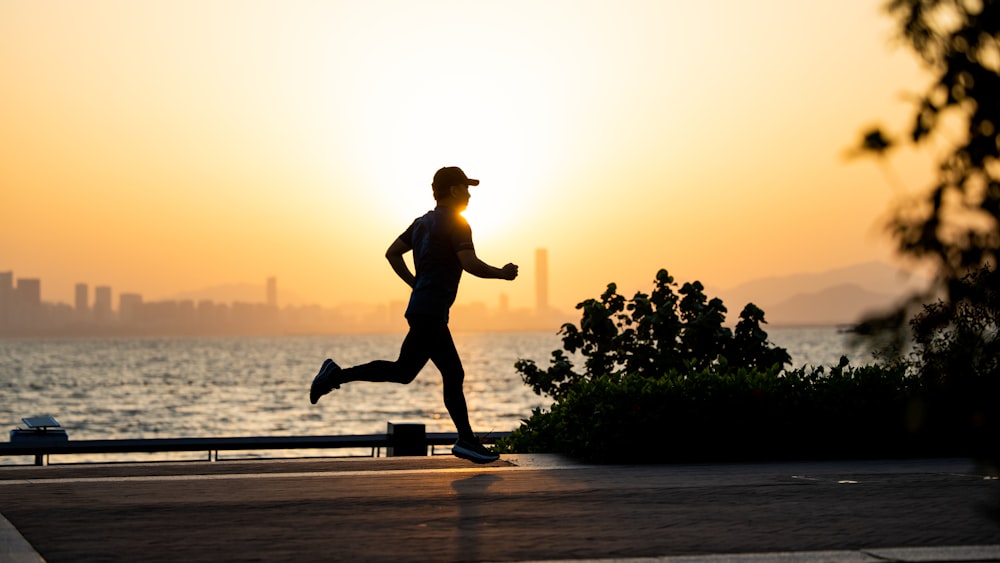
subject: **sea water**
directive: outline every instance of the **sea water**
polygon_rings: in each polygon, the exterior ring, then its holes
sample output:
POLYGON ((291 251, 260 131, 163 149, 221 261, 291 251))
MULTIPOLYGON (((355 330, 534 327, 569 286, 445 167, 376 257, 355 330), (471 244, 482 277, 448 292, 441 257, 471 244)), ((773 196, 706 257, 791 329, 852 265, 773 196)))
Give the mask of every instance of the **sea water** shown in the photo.
MULTIPOLYGON (((0 428, 11 430, 26 416, 53 415, 74 439, 335 435, 385 433, 387 422, 421 422, 430 433, 455 431, 442 402, 440 375, 430 363, 410 385, 387 383, 356 383, 343 386, 312 405, 308 398, 309 385, 324 358, 331 357, 344 367, 376 359, 395 359, 402 339, 400 334, 364 335, 248 337, 42 339, 0 339, 0 428)), ((473 428, 480 433, 513 431, 536 408, 549 407, 550 399, 532 393, 513 366, 518 359, 532 359, 541 367, 547 367, 552 350, 561 349, 561 338, 553 332, 457 333, 453 334, 466 370, 465 387, 473 428)), ((770 328, 770 341, 789 350, 794 365, 835 365, 844 353, 860 364, 871 358, 850 349, 847 336, 832 327, 815 328, 770 328)))

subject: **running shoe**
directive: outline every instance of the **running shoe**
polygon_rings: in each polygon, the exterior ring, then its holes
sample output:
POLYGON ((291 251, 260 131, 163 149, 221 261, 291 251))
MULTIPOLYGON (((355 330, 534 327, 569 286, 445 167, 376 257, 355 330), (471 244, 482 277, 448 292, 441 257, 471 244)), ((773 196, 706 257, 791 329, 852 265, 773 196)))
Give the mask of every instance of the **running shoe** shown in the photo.
POLYGON ((488 449, 477 441, 459 439, 452 448, 452 453, 457 457, 480 464, 490 463, 496 461, 501 457, 498 454, 488 449))
POLYGON ((323 363, 320 370, 313 380, 310 389, 310 402, 315 405, 320 397, 328 393, 334 389, 339 389, 340 385, 334 378, 334 374, 342 369, 331 359, 326 359, 323 363))

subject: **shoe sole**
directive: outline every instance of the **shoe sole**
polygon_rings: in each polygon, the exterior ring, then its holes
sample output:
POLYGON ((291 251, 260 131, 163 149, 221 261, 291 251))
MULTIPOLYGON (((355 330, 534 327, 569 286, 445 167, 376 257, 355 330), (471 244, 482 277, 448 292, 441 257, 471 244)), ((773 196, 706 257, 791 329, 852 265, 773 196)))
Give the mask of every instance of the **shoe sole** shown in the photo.
POLYGON ((452 447, 452 454, 457 457, 479 464, 486 464, 491 463, 500 459, 498 454, 488 457, 483 457, 482 455, 475 452, 458 447, 452 447))
POLYGON ((323 393, 316 393, 316 386, 323 377, 324 373, 331 364, 335 365, 332 359, 326 359, 321 366, 320 370, 314 378, 310 390, 310 400, 311 404, 316 404, 321 397, 334 389, 338 389, 340 385, 334 385, 327 391, 323 393))

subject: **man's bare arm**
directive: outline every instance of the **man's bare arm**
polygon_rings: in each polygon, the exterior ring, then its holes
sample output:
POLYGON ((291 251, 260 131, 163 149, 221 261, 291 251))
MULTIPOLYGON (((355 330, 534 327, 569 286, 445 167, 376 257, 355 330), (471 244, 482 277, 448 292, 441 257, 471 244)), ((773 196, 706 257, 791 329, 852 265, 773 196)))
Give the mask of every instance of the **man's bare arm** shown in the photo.
POLYGON ((477 257, 475 250, 462 250, 457 253, 462 266, 465 271, 477 277, 510 280, 514 280, 518 274, 518 266, 512 263, 507 264, 501 268, 497 268, 486 263, 477 257))
POLYGON ((415 277, 404 260, 403 255, 412 249, 411 245, 402 238, 397 238, 390 246, 387 250, 385 255, 395 273, 408 285, 412 288, 415 284, 415 277))

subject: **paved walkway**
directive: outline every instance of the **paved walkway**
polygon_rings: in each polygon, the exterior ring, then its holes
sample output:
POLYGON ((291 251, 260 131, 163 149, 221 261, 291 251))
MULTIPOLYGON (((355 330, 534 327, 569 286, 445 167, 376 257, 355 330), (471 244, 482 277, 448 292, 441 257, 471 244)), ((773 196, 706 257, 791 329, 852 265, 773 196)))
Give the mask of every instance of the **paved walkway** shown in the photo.
POLYGON ((121 561, 519 561, 653 558, 658 561, 746 561, 1000 561, 1000 483, 965 460, 930 460, 638 466, 584 466, 552 456, 509 456, 490 466, 475 466, 447 456, 422 458, 292 460, 0 467, 0 514, 0 561, 32 561, 39 554, 48 562, 121 561))

